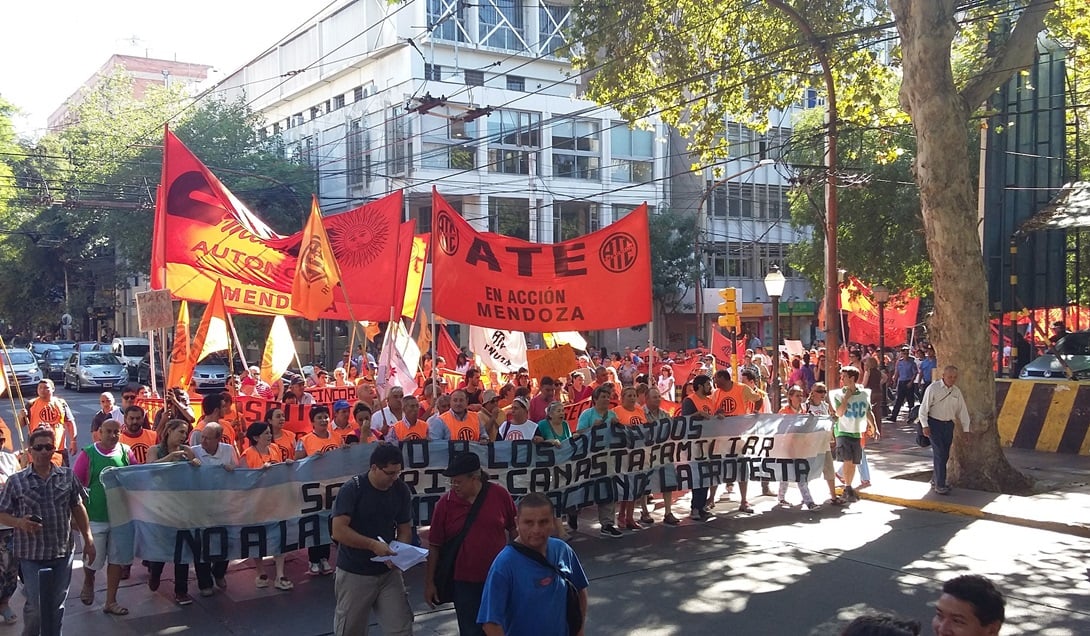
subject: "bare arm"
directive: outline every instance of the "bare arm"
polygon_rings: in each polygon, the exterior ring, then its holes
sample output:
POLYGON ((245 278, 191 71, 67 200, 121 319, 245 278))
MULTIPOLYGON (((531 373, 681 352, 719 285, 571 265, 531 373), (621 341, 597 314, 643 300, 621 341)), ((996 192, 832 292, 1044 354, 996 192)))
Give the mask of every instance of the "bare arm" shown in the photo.
POLYGON ((486 636, 504 636, 504 632, 501 626, 497 624, 493 623, 482 623, 482 629, 486 636))
MULTIPOLYGON (((375 539, 362 535, 350 527, 350 517, 346 515, 338 515, 333 518, 332 527, 332 538, 339 543, 351 547, 370 551, 379 556, 389 556, 393 554, 388 545, 375 539)), ((399 525, 399 538, 401 533, 399 525)), ((411 535, 406 538, 411 539, 411 535)))

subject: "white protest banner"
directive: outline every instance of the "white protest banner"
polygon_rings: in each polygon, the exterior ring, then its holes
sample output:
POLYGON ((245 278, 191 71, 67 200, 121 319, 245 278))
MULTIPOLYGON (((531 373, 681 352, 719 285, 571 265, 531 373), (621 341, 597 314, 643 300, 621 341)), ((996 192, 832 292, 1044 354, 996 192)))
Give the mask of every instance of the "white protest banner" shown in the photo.
MULTIPOLYGON (((802 481, 819 475, 830 437, 831 419, 808 416, 754 415, 706 420, 677 417, 635 426, 610 425, 593 428, 557 447, 521 440, 482 445, 465 441, 411 441, 401 444, 404 460, 402 478, 413 494, 413 518, 420 525, 429 525, 435 504, 449 486, 443 473, 453 452, 474 452, 490 476, 518 498, 530 492, 543 492, 558 510, 614 501, 631 501, 648 494, 701 488, 729 481, 802 481)), ((246 558, 277 554, 330 543, 329 516, 340 485, 367 467, 374 444, 362 444, 335 450, 299 461, 259 470, 242 469, 226 472, 217 466, 194 467, 186 463, 136 465, 102 472, 111 523, 110 557, 118 560, 136 558, 162 562, 246 558)))
POLYGON ((504 373, 514 373, 520 368, 527 368, 527 347, 524 333, 519 331, 509 331, 498 329, 488 329, 470 325, 469 332, 469 345, 470 351, 481 358, 484 365, 496 371, 504 373))

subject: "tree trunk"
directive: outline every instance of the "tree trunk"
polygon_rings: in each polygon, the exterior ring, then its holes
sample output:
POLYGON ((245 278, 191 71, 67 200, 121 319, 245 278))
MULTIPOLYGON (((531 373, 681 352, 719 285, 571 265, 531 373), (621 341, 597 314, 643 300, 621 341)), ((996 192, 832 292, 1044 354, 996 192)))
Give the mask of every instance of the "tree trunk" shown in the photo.
POLYGON ((919 187, 926 241, 934 274, 934 313, 929 334, 935 348, 940 370, 951 363, 960 369, 958 383, 966 399, 971 421, 971 434, 956 436, 949 466, 951 484, 988 491, 1025 492, 1033 482, 1009 465, 1001 448, 996 424, 995 389, 988 318, 986 277, 977 228, 976 194, 965 137, 970 113, 977 106, 967 104, 954 83, 950 61, 951 42, 957 30, 951 0, 894 0, 891 5, 902 40, 903 78, 900 94, 901 106, 910 114, 917 137, 916 181, 919 187))

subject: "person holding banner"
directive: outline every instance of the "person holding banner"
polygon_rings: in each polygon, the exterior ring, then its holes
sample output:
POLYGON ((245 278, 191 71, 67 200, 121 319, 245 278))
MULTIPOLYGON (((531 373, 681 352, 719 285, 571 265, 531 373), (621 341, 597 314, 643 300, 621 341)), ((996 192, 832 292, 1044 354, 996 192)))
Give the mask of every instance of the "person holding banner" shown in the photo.
MULTIPOLYGON (((219 421, 223 416, 229 402, 230 396, 225 393, 212 393, 202 398, 202 416, 193 429, 189 442, 190 447, 196 447, 200 445, 202 440, 201 433, 204 427, 211 423, 219 424, 219 421)), ((223 434, 228 443, 233 447, 235 440, 233 427, 220 425, 223 434)))
MULTIPOLYGON (((592 428, 608 426, 617 423, 616 416, 610 408, 613 387, 607 383, 595 388, 592 396, 593 406, 580 414, 575 435, 588 434, 592 428)), ((598 504, 598 517, 600 525, 600 534, 605 537, 614 538, 623 536, 622 532, 614 526, 615 506, 613 502, 598 504)))
POLYGON ((282 458, 287 459, 293 459, 295 455, 296 441, 294 433, 285 429, 286 416, 282 408, 274 406, 267 409, 262 421, 269 425, 272 436, 271 443, 279 449, 282 458))
MULTIPOLYGON (((329 409, 325 405, 317 404, 311 407, 309 415, 312 426, 312 432, 302 437, 297 446, 295 459, 299 460, 331 451, 343 445, 343 438, 330 432, 329 427, 329 409)), ((308 547, 308 555, 309 565, 308 574, 312 576, 332 574, 334 570, 329 561, 331 549, 329 544, 308 547)))
MULTIPOLYGON (((193 451, 201 466, 218 466, 229 472, 234 470, 238 465, 238 457, 234 445, 223 443, 225 428, 217 422, 208 422, 200 432, 201 442, 193 451)), ((214 586, 224 591, 227 587, 226 574, 229 564, 227 560, 214 560, 210 561, 199 561, 194 564, 200 596, 209 597, 214 594, 214 586)))
MULTIPOLYGON (((794 415, 806 414, 806 408, 803 403, 804 399, 804 392, 802 388, 793 384, 787 391, 787 404, 779 410, 779 414, 794 415)), ((798 485, 805 507, 812 511, 820 510, 821 506, 815 503, 811 494, 808 483, 805 479, 800 479, 798 485)), ((781 479, 778 490, 778 505, 783 506, 789 505, 785 498, 789 482, 781 479)))
MULTIPOLYGON (((613 408, 612 411, 618 423, 627 427, 643 425, 647 421, 644 409, 637 404, 637 389, 633 386, 626 386, 621 393, 621 404, 613 408)), ((634 531, 645 529, 644 527, 634 519, 634 499, 620 500, 617 525, 626 529, 634 531)), ((654 519, 650 517, 646 508, 646 497, 641 497, 641 503, 643 507, 641 521, 652 524, 654 519)))
MULTIPOLYGON (((712 380, 707 374, 699 374, 691 382, 692 391, 684 398, 681 405, 681 415, 691 417, 695 419, 709 419, 716 411, 716 404, 712 397, 712 380)), ((691 508, 690 519, 698 521, 708 521, 711 517, 708 509, 709 487, 693 488, 691 496, 691 508)))
MULTIPOLYGON (((647 422, 655 422, 663 420, 669 420, 673 417, 661 408, 662 397, 657 388, 652 387, 648 389, 646 400, 644 407, 647 422)), ((680 520, 672 514, 673 493, 665 489, 661 494, 664 501, 665 512, 663 522, 668 525, 675 526, 680 524, 680 520)), ((645 516, 649 517, 646 507, 646 498, 642 504, 645 507, 643 511, 645 516)))
POLYGON ((382 408, 372 416, 371 429, 376 432, 381 436, 385 436, 390 427, 402 420, 404 416, 403 407, 404 390, 399 386, 393 386, 388 389, 386 397, 386 406, 382 408))
POLYGON ((373 414, 371 406, 367 403, 363 402, 357 402, 353 408, 353 418, 357 426, 355 433, 360 442, 366 444, 377 443, 379 440, 371 430, 371 418, 373 414))
MULTIPOLYGON (((439 440, 450 440, 479 441, 486 432, 481 423, 482 412, 486 418, 490 418, 494 413, 494 405, 488 406, 490 410, 485 411, 482 403, 481 410, 476 412, 469 410, 468 395, 465 389, 457 389, 449 397, 449 409, 433 417, 428 423, 428 439, 439 440)), ((481 398, 488 401, 497 400, 494 392, 489 390, 484 392, 481 398)), ((440 395, 439 402, 444 398, 440 395)))
MULTIPOLYGON (((279 446, 273 443, 273 433, 269 424, 265 422, 255 422, 247 428, 246 435, 249 445, 242 455, 242 461, 249 469, 266 469, 277 463, 293 461, 283 455, 279 446)), ((275 588, 284 591, 293 590, 294 584, 285 576, 285 555, 277 553, 274 557, 276 575, 275 588)), ((255 568, 258 574, 255 580, 256 588, 268 588, 269 580, 265 571, 264 558, 254 558, 255 568)))
POLYGON ((532 439, 537 431, 537 423, 530 421, 528 415, 529 401, 526 397, 518 396, 512 402, 509 414, 509 420, 500 426, 499 439, 508 441, 515 440, 532 439))
POLYGON ((303 405, 312 405, 316 403, 314 397, 306 391, 306 381, 301 377, 295 377, 291 382, 289 386, 289 390, 294 396, 296 403, 303 405))
MULTIPOLYGON (((158 444, 148 451, 148 463, 188 462, 192 465, 199 466, 200 462, 191 448, 184 443, 187 438, 189 426, 186 421, 179 419, 166 421, 158 444)), ((175 601, 180 607, 192 604, 193 600, 188 593, 189 564, 184 563, 174 563, 174 583, 175 601)), ((165 562, 148 562, 149 577, 148 586, 152 592, 158 591, 165 562)))
POLYGON ((538 422, 538 430, 533 439, 534 443, 549 443, 555 446, 559 447, 563 441, 569 439, 572 435, 570 428, 564 416, 564 405, 558 401, 554 401, 547 407, 546 418, 538 422))
POLYGON ((378 622, 385 636, 408 636, 412 634, 413 614, 408 601, 402 572, 388 563, 372 561, 375 556, 391 556, 395 554, 384 537, 407 543, 411 541, 411 493, 408 486, 399 478, 405 463, 400 447, 382 443, 374 448, 367 473, 355 476, 342 485, 333 504, 332 515, 332 538, 340 545, 335 581, 336 606, 333 632, 335 636, 352 636, 367 635, 372 610, 376 613, 378 622))
POLYGON ((435 506, 428 540, 430 545, 424 591, 425 601, 433 608, 438 602, 436 573, 444 547, 457 550, 449 576, 452 583, 450 593, 456 612, 460 636, 482 636, 483 632, 477 621, 486 580, 492 563, 508 542, 515 538, 516 507, 510 493, 500 484, 489 481, 476 454, 467 452, 453 455, 444 474, 450 481, 450 490, 441 497, 435 506), (473 519, 468 519, 478 497, 483 498, 473 519), (457 547, 450 545, 460 534, 462 538, 457 547))
POLYGON ((344 438, 349 435, 355 435, 359 438, 357 431, 350 423, 351 407, 348 400, 336 400, 333 404, 333 413, 332 426, 329 428, 331 433, 338 436, 342 439, 342 445, 344 445, 344 438))
POLYGON ((391 443, 395 443, 413 440, 429 440, 428 424, 423 420, 418 419, 420 408, 419 400, 416 396, 408 395, 403 398, 403 405, 404 419, 393 425, 387 432, 385 439, 391 443))

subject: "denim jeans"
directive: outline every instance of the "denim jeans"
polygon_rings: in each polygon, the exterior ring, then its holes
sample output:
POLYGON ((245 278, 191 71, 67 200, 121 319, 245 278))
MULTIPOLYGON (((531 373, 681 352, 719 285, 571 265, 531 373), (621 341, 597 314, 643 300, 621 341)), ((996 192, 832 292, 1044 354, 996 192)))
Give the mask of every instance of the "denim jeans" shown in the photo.
POLYGON ((24 607, 24 625, 23 636, 60 636, 64 606, 71 580, 72 562, 72 554, 65 557, 47 560, 20 560, 20 566, 26 603, 24 607), (40 578, 39 571, 45 568, 53 568, 53 606, 45 609, 39 607, 40 596, 40 578), (47 611, 53 614, 53 629, 47 633, 41 630, 41 615, 47 611))
POLYGON ((460 636, 484 636, 483 628, 477 623, 477 617, 480 609, 484 588, 484 582, 467 582, 454 580, 453 584, 452 595, 457 618, 460 636))
POLYGON ((945 488, 947 484, 947 465, 953 440, 955 423, 951 421, 942 421, 928 417, 928 423, 933 454, 933 468, 934 484, 936 488, 945 488))

